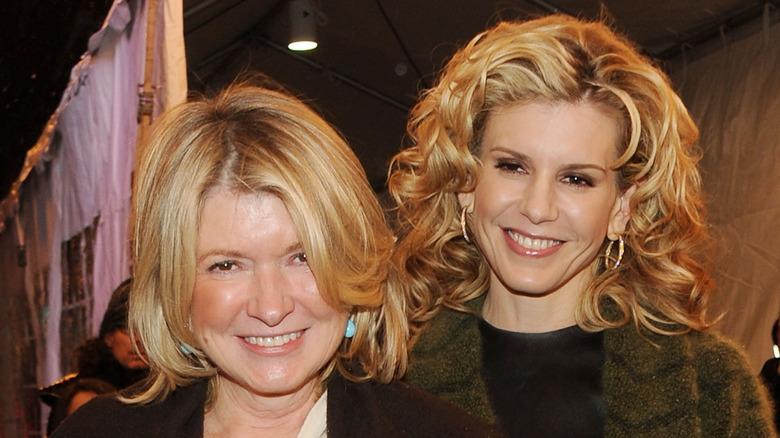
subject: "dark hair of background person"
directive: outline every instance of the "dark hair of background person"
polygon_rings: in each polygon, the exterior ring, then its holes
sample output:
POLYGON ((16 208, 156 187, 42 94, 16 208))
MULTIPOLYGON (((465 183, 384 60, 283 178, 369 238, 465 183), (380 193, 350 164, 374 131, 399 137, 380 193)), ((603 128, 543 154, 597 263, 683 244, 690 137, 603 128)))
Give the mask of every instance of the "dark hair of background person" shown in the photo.
POLYGON ((777 353, 778 339, 778 331, 780 323, 780 318, 774 321, 771 330, 771 335, 774 346, 773 351, 774 355, 765 362, 759 375, 766 386, 769 393, 772 398, 774 405, 774 421, 776 429, 780 432, 780 358, 776 357, 777 353))

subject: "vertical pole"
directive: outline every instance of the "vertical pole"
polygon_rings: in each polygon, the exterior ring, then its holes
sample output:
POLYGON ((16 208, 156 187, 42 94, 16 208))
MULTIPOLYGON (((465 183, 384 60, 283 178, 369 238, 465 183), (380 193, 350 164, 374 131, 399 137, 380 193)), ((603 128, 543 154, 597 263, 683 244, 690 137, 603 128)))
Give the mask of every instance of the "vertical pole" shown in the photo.
POLYGON ((147 143, 152 117, 156 90, 152 83, 152 76, 155 54, 156 17, 158 0, 147 0, 148 5, 144 76, 144 83, 140 85, 138 113, 138 132, 135 156, 137 164, 140 153, 147 143))

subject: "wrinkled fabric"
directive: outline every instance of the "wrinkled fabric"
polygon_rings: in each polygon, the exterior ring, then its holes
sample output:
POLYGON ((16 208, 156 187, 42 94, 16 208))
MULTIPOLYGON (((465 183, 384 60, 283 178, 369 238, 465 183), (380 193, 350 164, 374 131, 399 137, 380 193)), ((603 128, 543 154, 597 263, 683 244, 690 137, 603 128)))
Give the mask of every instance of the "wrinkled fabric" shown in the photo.
MULTIPOLYGON (((130 275, 130 254, 128 236, 131 184, 139 127, 137 116, 139 87, 145 75, 147 0, 115 0, 103 28, 94 35, 81 61, 72 68, 69 82, 58 107, 42 131, 41 137, 28 153, 27 160, 10 196, 0 204, 0 255, 0 305, 5 336, 0 337, 0 356, 9 360, 1 366, 10 380, 3 382, 2 409, 4 430, 10 436, 26 435, 26 429, 37 420, 27 417, 37 411, 27 406, 35 400, 24 396, 25 389, 50 383, 68 371, 62 338, 77 336, 72 327, 86 328, 85 337, 95 336, 113 288, 130 275), (62 259, 63 243, 80 234, 89 234, 76 249, 84 269, 77 274, 86 313, 65 315, 63 282, 73 283, 74 273, 65 272, 71 262, 62 259)), ((182 0, 158 0, 152 73, 158 91, 154 114, 186 99, 186 67, 184 59, 182 0)))
POLYGON ((765 360, 772 357, 770 329, 780 310, 780 234, 776 231, 780 223, 780 185, 776 183, 780 170, 780 22, 745 39, 730 43, 711 55, 677 68, 671 78, 700 129, 700 144, 704 151, 701 167, 712 233, 721 241, 714 255, 717 292, 713 299, 712 318, 726 312, 719 331, 743 347, 749 355, 752 368, 757 375, 765 360))

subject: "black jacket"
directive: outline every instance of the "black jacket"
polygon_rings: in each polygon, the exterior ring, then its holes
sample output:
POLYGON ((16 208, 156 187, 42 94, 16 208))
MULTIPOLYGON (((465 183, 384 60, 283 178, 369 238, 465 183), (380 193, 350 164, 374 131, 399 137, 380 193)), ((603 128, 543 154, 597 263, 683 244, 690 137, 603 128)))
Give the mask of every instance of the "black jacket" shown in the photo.
MULTIPOLYGON (((329 438, 387 437, 498 437, 496 430, 463 411, 431 395, 409 387, 401 382, 395 382, 385 385, 368 382, 354 383, 334 373, 328 382, 327 425, 329 438)), ((208 384, 205 379, 186 387, 179 387, 161 403, 144 406, 128 406, 109 396, 101 396, 89 402, 68 418, 53 434, 52 438, 83 438, 97 437, 131 438, 140 437, 199 438, 203 436, 204 407, 208 384)))

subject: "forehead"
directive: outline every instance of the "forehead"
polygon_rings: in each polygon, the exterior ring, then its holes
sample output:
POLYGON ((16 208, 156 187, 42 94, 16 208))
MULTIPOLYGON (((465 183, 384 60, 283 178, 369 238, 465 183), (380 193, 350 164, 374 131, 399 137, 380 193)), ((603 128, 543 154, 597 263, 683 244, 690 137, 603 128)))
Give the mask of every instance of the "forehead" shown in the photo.
POLYGON ((287 212, 287 207, 282 197, 270 190, 266 189, 252 190, 240 183, 236 183, 235 185, 223 184, 212 187, 207 190, 202 194, 200 204, 197 213, 199 222, 202 223, 207 211, 208 210, 217 211, 225 215, 225 209, 228 205, 232 206, 231 212, 237 214, 240 210, 248 208, 257 204, 274 204, 279 203, 283 209, 287 212), (217 206, 221 204, 221 208, 217 206))
POLYGON ((199 220, 199 235, 232 232, 239 233, 243 232, 253 235, 279 231, 280 227, 286 231, 295 233, 296 228, 284 202, 281 198, 270 192, 242 193, 226 189, 218 189, 211 192, 205 197, 199 220))
POLYGON ((495 148, 507 148, 525 154, 542 154, 566 160, 612 160, 616 159, 619 127, 618 121, 594 104, 557 102, 559 103, 531 102, 496 109, 487 118, 482 140, 483 154, 495 148))

